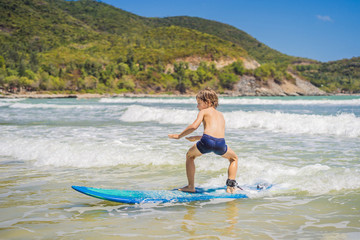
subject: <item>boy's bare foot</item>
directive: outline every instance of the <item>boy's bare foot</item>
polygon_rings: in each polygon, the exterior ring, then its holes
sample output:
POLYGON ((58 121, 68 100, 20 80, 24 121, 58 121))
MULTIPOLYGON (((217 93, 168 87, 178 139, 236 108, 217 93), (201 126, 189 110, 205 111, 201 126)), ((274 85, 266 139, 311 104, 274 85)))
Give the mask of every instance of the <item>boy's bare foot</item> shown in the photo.
POLYGON ((226 193, 231 193, 232 194, 236 192, 236 187, 230 187, 228 186, 226 191, 228 192, 226 193))
POLYGON ((177 190, 185 192, 190 192, 194 193, 196 191, 195 188, 190 188, 189 186, 185 186, 187 187, 184 187, 177 190))

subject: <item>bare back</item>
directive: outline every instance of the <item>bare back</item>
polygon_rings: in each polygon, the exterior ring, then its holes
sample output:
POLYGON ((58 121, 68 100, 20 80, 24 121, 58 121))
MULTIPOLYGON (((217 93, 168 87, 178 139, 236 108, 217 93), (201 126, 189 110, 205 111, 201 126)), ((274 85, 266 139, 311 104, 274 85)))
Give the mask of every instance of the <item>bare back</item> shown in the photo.
POLYGON ((207 108, 201 111, 204 111, 203 121, 204 129, 204 134, 206 134, 212 136, 216 138, 224 138, 225 136, 225 120, 223 114, 212 107, 207 108))

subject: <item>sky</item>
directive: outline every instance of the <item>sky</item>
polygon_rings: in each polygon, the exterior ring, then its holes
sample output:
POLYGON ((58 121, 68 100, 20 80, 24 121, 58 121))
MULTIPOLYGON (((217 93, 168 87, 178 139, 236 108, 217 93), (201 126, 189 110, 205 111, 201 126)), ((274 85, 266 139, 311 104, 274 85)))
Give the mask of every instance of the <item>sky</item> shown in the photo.
POLYGON ((293 56, 304 57, 324 62, 360 56, 360 0, 301 0, 295 1, 287 0, 175 0, 101 0, 101 1, 140 16, 148 17, 190 16, 213 20, 231 25, 246 32, 268 46, 281 52, 293 56))

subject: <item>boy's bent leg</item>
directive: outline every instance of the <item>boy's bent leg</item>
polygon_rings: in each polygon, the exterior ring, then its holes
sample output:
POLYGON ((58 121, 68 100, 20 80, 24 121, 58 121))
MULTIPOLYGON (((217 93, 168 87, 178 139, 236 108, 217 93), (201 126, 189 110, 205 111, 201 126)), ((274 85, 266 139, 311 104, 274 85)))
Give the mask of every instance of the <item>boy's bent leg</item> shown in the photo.
MULTIPOLYGON (((235 152, 234 152, 229 146, 227 152, 223 155, 222 156, 222 157, 227 158, 230 162, 228 170, 228 179, 235 180, 238 166, 238 158, 235 152)), ((234 193, 236 189, 231 187, 227 187, 227 192, 232 193, 234 193)))
POLYGON ((196 144, 189 149, 186 155, 186 171, 188 182, 188 186, 187 186, 178 190, 182 191, 191 192, 195 192, 195 185, 194 181, 195 173, 195 165, 194 161, 196 157, 201 156, 202 154, 197 148, 196 144))

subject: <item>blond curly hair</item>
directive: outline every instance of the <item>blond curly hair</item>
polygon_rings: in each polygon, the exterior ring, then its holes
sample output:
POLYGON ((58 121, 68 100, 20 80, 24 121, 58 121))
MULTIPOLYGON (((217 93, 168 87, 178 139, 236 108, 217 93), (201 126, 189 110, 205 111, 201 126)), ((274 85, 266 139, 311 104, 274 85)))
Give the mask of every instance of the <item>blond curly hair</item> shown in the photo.
POLYGON ((196 96, 196 98, 206 103, 211 104, 209 105, 217 109, 218 103, 218 97, 215 91, 210 88, 205 88, 205 89, 200 91, 196 96))

